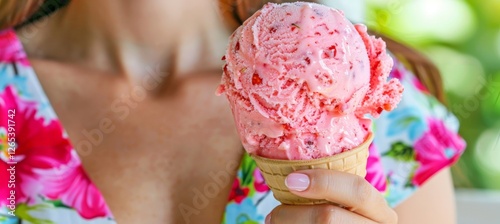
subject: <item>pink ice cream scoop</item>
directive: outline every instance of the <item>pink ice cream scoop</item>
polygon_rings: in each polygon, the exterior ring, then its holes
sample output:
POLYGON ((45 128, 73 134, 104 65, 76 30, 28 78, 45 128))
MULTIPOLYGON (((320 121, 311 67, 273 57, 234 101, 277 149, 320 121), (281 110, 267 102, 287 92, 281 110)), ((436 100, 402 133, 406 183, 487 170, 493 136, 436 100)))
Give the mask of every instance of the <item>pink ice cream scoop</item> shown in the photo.
POLYGON ((251 17, 232 34, 226 54, 223 58, 226 62, 218 94, 225 93, 229 101, 243 145, 249 153, 272 159, 305 160, 334 155, 356 147, 364 142, 371 130, 371 120, 364 116, 369 114, 377 118, 383 110, 392 110, 400 100, 404 88, 397 79, 387 80, 393 64, 392 59, 386 54, 384 42, 367 34, 367 28, 363 25, 353 25, 344 16, 342 12, 319 4, 297 2, 278 4, 269 3, 251 17))

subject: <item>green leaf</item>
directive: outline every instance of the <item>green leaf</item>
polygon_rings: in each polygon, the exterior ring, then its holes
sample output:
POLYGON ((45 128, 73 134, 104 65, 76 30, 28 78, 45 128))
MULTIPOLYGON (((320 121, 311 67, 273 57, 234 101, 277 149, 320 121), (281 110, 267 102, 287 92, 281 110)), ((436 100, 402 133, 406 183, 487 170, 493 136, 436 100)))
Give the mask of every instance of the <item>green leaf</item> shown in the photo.
POLYGON ((430 108, 434 109, 432 108, 434 108, 440 104, 438 100, 434 97, 431 97, 432 95, 428 97, 430 108))
POLYGON ((251 220, 247 221, 242 224, 259 224, 259 222, 251 220))
POLYGON ((226 219, 227 213, 227 211, 225 211, 223 217, 221 224, 226 224, 227 223, 226 219))
POLYGON ((249 190, 247 198, 248 197, 252 197, 256 192, 254 184, 252 184, 253 182, 249 184, 248 187, 249 190))
POLYGON ((54 207, 61 208, 67 208, 72 209, 72 208, 62 203, 62 201, 58 200, 46 200, 45 202, 54 206, 54 207))
POLYGON ((241 214, 237 217, 236 223, 241 224, 258 224, 260 223, 253 220, 251 220, 250 216, 246 215, 248 214, 243 213, 241 214))
POLYGON ((414 178, 416 171, 418 167, 418 166, 416 163, 413 167, 411 172, 405 184, 405 188, 415 188, 416 186, 414 185, 412 181, 414 178))
POLYGON ((383 156, 387 156, 399 161, 405 161, 405 162, 409 161, 413 161, 415 158, 415 153, 414 149, 410 146, 407 145, 402 142, 396 142, 394 143, 393 143, 390 150, 383 154, 383 156))
POLYGON ((253 183, 253 173, 254 172, 256 168, 256 164, 255 161, 248 156, 245 156, 245 157, 241 166, 242 176, 242 181, 241 185, 243 186, 247 186, 253 183))
POLYGON ((15 214, 19 219, 35 224, 53 224, 53 222, 49 220, 36 218, 29 214, 29 212, 49 208, 50 206, 46 204, 40 204, 32 206, 29 206, 23 203, 17 205, 15 214))
POLYGON ((414 116, 411 116, 407 117, 402 120, 401 119, 401 124, 405 127, 407 127, 414 122, 418 121, 419 119, 419 118, 414 116))

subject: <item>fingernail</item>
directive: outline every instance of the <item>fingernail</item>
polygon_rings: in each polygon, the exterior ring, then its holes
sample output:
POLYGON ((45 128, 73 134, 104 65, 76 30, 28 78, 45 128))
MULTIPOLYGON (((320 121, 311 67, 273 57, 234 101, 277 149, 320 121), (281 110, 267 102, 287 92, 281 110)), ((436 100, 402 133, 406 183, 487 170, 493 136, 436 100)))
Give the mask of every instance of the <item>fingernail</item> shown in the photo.
POLYGON ((298 191, 303 191, 307 189, 310 183, 309 177, 307 175, 299 173, 293 173, 289 175, 288 175, 285 181, 285 185, 289 188, 287 189, 298 191))
POLYGON ((269 214, 266 216, 265 223, 266 224, 271 224, 271 214, 269 214))

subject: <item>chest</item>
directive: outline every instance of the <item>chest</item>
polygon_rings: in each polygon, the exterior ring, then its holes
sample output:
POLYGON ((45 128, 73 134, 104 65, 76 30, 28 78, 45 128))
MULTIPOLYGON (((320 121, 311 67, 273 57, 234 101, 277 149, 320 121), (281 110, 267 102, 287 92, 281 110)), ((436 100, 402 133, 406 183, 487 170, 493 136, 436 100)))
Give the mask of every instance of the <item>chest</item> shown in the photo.
POLYGON ((240 143, 233 125, 231 113, 224 97, 215 97, 214 92, 219 80, 218 74, 202 74, 167 84, 158 81, 154 89, 155 79, 131 85, 113 76, 97 75, 64 68, 55 69, 43 64, 35 65, 38 77, 54 109, 65 128, 73 145, 79 154, 85 169, 90 178, 100 190, 112 212, 119 223, 181 223, 189 219, 191 223, 219 223, 225 207, 232 182, 242 154, 240 143), (48 70, 60 72, 49 74, 48 70))

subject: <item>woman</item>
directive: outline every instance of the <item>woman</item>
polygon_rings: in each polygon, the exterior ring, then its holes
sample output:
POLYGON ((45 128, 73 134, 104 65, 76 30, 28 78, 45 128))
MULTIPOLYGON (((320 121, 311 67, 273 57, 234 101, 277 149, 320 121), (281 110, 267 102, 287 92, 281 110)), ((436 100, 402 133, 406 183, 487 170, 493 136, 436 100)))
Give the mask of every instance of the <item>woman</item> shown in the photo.
MULTIPOLYGON (((405 97, 398 109, 380 118, 376 126, 376 139, 371 148, 367 180, 339 172, 319 170, 304 171, 293 174, 287 179, 289 188, 299 195, 312 198, 323 198, 346 205, 346 209, 328 205, 306 206, 283 206, 274 200, 255 165, 243 151, 232 123, 232 117, 224 98, 214 96, 214 89, 220 81, 221 57, 232 29, 262 4, 254 1, 229 1, 197 0, 175 1, 72 1, 65 7, 42 7, 42 14, 60 8, 50 16, 19 25, 38 8, 36 0, 24 3, 0 0, 0 28, 5 29, 0 35, 0 113, 0 137, 2 144, 0 220, 6 223, 17 223, 21 220, 36 223, 240 223, 396 223, 433 223, 454 223, 452 184, 447 167, 459 158, 465 143, 456 133, 456 122, 442 106, 401 63, 397 63, 392 75, 401 79, 405 86, 405 97), (9 123, 16 123, 14 129, 9 129, 9 123), (18 25, 16 29, 7 28, 18 25)), ((417 61, 421 56, 394 42, 397 54, 405 53, 416 68, 429 64, 417 61)), ((329 1, 334 7, 337 1, 329 1)))

